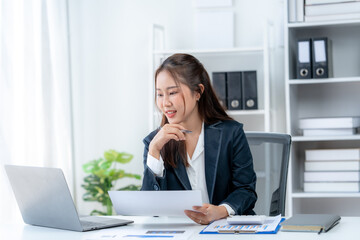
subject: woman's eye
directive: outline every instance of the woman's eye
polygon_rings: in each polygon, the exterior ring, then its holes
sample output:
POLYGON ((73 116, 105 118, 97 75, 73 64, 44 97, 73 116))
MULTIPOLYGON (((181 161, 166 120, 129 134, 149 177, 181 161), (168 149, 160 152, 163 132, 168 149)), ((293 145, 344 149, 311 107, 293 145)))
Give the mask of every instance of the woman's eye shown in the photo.
POLYGON ((170 92, 170 95, 173 95, 177 93, 178 92, 170 92))
POLYGON ((157 96, 158 97, 162 97, 163 95, 158 93, 157 96))

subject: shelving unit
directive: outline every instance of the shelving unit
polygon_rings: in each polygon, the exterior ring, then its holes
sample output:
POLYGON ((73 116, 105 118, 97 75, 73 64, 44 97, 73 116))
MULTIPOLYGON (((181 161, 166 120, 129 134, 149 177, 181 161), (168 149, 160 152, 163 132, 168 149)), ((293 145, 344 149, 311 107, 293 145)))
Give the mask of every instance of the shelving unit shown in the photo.
POLYGON ((176 53, 187 53, 192 55, 199 59, 203 64, 212 79, 212 72, 229 71, 236 71, 257 70, 258 98, 258 110, 250 110, 228 111, 227 113, 236 120, 243 123, 245 131, 270 131, 270 98, 269 94, 270 90, 269 81, 269 56, 267 43, 267 39, 264 39, 264 46, 259 47, 220 49, 164 49, 164 39, 157 41, 157 34, 161 38, 165 37, 164 29, 160 26, 154 25, 152 30, 153 48, 150 54, 151 58, 151 74, 149 87, 150 91, 149 94, 151 123, 150 121, 149 129, 152 130, 159 126, 161 119, 161 115, 156 108, 154 101, 155 97, 154 84, 154 73, 156 69, 166 57, 176 53), (158 45, 159 50, 155 48, 155 42, 159 42, 163 43, 158 45))
POLYGON ((360 193, 307 193, 303 191, 303 181, 305 154, 306 149, 356 148, 360 147, 360 135, 346 136, 324 136, 304 137, 299 130, 299 119, 311 117, 331 117, 360 116, 360 109, 358 105, 360 98, 360 69, 359 65, 360 59, 360 20, 348 20, 344 21, 334 21, 310 23, 285 23, 285 79, 287 132, 292 135, 292 150, 289 168, 288 203, 289 216, 300 213, 335 213, 345 216, 360 215, 360 208, 355 207, 360 204, 360 193), (296 79, 296 50, 297 40, 311 37, 327 37, 331 42, 329 51, 333 60, 328 68, 332 68, 333 74, 329 79, 296 79))

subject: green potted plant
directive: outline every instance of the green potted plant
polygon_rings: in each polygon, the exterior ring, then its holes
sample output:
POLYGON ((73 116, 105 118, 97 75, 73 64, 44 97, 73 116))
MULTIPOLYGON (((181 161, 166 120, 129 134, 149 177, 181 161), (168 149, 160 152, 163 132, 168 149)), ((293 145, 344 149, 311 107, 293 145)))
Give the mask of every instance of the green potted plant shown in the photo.
MULTIPOLYGON (((117 168, 119 164, 123 164, 127 163, 131 161, 133 157, 131 154, 123 152, 118 152, 114 150, 109 150, 104 152, 104 158, 100 158, 96 160, 91 161, 83 165, 84 172, 90 174, 84 178, 84 184, 81 185, 86 191, 83 197, 83 201, 95 201, 99 202, 106 207, 106 212, 97 210, 96 209, 91 212, 90 215, 112 215, 112 204, 108 192, 109 190, 113 190, 116 181, 122 178, 134 178, 140 180, 141 176, 137 174, 132 174, 125 171, 117 168)), ((129 185, 115 190, 140 190, 140 185, 129 184, 129 185)))

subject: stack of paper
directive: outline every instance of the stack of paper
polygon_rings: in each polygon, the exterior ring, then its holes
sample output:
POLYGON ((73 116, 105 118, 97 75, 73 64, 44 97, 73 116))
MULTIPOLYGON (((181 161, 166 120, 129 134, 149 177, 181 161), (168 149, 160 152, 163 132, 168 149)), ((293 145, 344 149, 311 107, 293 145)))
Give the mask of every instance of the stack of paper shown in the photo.
POLYGON ((300 119, 299 123, 299 127, 302 131, 304 136, 346 136, 353 135, 357 134, 360 126, 360 117, 333 117, 329 118, 308 118, 300 119))
POLYGON ((305 150, 305 160, 304 183, 304 192, 359 192, 360 186, 360 148, 353 148, 351 149, 325 149, 305 150))
POLYGON ((360 0, 305 0, 305 11, 304 9, 305 17, 305 22, 331 21, 344 20, 356 19, 360 19, 360 0))

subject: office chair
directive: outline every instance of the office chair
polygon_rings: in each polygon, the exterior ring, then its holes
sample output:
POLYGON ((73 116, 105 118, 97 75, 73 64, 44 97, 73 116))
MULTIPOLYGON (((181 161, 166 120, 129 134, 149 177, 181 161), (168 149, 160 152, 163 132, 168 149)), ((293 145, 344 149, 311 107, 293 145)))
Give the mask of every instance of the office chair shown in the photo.
POLYGON ((258 199, 254 211, 259 215, 264 215, 275 216, 280 214, 284 217, 285 213, 286 189, 291 141, 291 136, 287 134, 260 132, 245 132, 252 153, 254 164, 254 168, 257 175, 257 182, 256 191, 258 195, 258 199))

